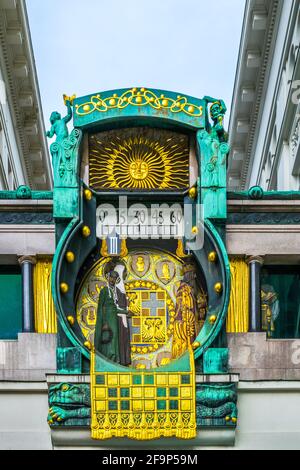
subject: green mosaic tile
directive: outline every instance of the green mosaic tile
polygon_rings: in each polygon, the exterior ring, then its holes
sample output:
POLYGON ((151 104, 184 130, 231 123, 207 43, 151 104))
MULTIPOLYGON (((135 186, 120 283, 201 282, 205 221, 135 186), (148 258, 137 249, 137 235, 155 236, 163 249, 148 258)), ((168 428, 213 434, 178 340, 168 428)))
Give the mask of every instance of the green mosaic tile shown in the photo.
POLYGON ((120 392, 121 396, 121 398, 126 398, 130 396, 130 389, 128 388, 121 388, 120 392))
POLYGON ((108 394, 109 398, 117 398, 118 394, 118 389, 116 388, 109 388, 108 390, 108 394))
POLYGON ((178 397, 179 394, 178 389, 179 388, 173 387, 175 388, 171 388, 170 387, 169 392, 170 397, 178 397))
POLYGON ((152 375, 146 375, 144 378, 144 384, 147 385, 154 385, 154 376, 152 375))
POLYGON ((158 400, 157 403, 157 407, 158 411, 165 410, 166 410, 166 401, 164 400, 158 400))
POLYGON ((116 401, 109 401, 108 404, 108 409, 111 411, 117 411, 118 409, 118 402, 116 401))
POLYGON ((141 385, 142 383, 142 379, 141 375, 133 375, 133 384, 136 385, 141 385))
POLYGON ((121 401, 121 409, 122 411, 126 411, 130 410, 130 402, 126 400, 127 401, 121 401))
POLYGON ((186 384, 190 384, 190 376, 188 375, 182 375, 181 378, 181 384, 188 385, 186 384))
POLYGON ((96 378, 96 384, 99 385, 105 385, 105 376, 103 375, 97 375, 96 378))
POLYGON ((169 409, 172 410, 178 410, 178 400, 171 400, 169 404, 169 409))
POLYGON ((166 388, 157 388, 157 397, 166 397, 166 388))

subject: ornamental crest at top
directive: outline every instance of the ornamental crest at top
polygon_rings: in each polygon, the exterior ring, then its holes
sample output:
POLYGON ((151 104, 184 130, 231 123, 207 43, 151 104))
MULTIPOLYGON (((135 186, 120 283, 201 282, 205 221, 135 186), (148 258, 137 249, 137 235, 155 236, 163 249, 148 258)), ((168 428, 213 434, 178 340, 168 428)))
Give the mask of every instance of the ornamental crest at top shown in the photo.
POLYGON ((98 94, 90 97, 90 99, 84 103, 75 105, 76 115, 83 116, 96 112, 104 113, 111 109, 124 109, 130 106, 135 106, 140 107, 149 106, 155 110, 168 110, 172 113, 180 113, 182 112, 189 116, 200 117, 203 115, 203 106, 192 103, 188 97, 180 95, 174 96, 174 94, 159 94, 157 90, 149 90, 151 89, 141 88, 134 88, 125 90, 122 94, 114 93, 109 96, 98 94))

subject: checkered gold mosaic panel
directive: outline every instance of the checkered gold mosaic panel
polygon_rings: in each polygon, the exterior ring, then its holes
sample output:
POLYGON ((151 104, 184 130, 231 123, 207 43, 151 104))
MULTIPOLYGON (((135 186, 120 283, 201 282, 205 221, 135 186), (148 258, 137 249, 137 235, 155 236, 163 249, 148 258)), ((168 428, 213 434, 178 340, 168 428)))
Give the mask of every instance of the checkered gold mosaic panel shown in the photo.
POLYGON ((174 372, 162 373, 161 372, 143 372, 113 373, 94 373, 92 380, 92 438, 97 439, 107 439, 113 437, 128 437, 133 439, 146 440, 155 439, 161 437, 175 437, 183 439, 190 439, 196 437, 195 394, 195 380, 194 371, 188 372, 174 372))
POLYGON ((167 302, 166 293, 163 291, 148 290, 150 291, 130 291, 129 295, 133 294, 137 296, 137 301, 140 306, 139 315, 132 318, 132 335, 131 344, 136 346, 153 345, 164 345, 168 339, 167 332, 167 302))

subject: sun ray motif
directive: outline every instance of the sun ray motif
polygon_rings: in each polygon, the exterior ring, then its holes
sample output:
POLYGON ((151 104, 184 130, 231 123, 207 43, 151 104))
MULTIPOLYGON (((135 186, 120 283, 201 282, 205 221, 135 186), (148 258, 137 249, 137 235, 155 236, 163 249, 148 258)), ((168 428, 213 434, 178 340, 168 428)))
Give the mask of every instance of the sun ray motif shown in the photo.
POLYGON ((116 132, 111 131, 90 136, 89 168, 90 186, 96 190, 111 189, 126 189, 147 190, 151 189, 170 190, 186 189, 189 185, 189 140, 187 135, 167 131, 143 128, 134 128, 116 132))

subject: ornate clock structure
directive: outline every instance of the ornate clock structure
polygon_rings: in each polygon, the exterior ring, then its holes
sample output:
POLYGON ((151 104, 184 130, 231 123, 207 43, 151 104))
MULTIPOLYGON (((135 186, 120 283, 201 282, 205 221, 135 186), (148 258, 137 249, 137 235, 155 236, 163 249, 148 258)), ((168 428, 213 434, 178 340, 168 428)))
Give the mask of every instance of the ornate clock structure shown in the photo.
POLYGON ((54 215, 56 223, 57 247, 53 265, 52 286, 59 327, 57 354, 58 384, 51 384, 49 390, 49 423, 54 430, 75 426, 89 426, 93 440, 109 439, 114 437, 147 440, 171 437, 193 440, 197 438, 197 428, 208 426, 236 426, 236 385, 207 384, 204 379, 210 374, 226 374, 228 353, 224 325, 228 307, 230 290, 229 262, 223 240, 223 227, 226 217, 226 166, 229 149, 223 123, 226 108, 224 102, 207 97, 200 99, 165 91, 142 88, 133 88, 106 92, 79 98, 64 97, 69 114, 64 118, 53 112, 51 135, 56 135, 56 142, 51 145, 54 174, 54 215), (66 124, 73 115, 74 129, 69 136, 66 124))

